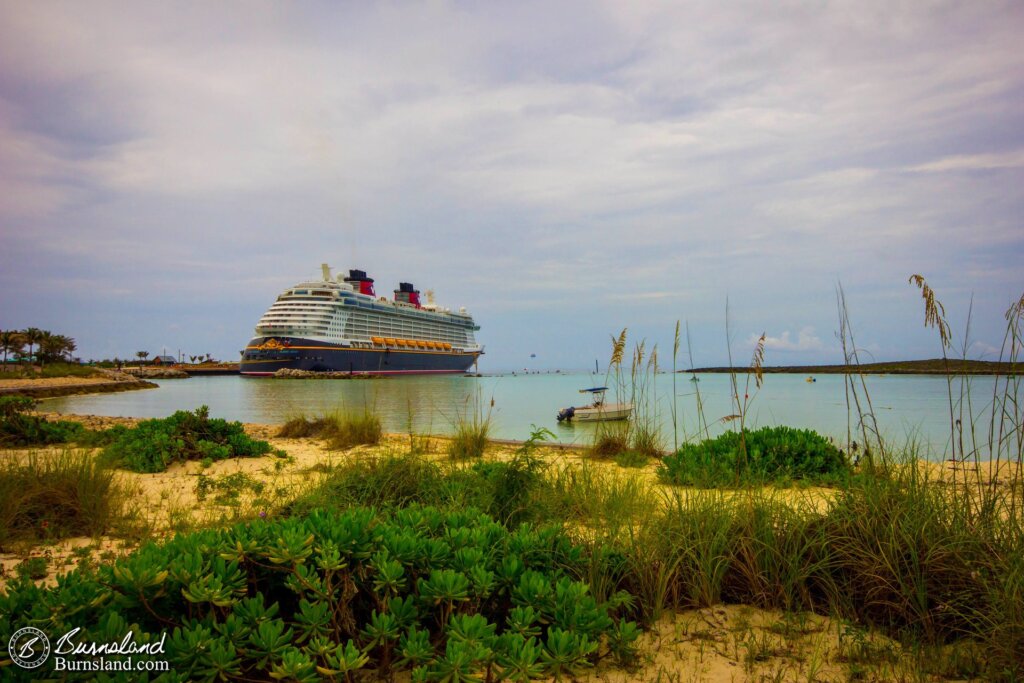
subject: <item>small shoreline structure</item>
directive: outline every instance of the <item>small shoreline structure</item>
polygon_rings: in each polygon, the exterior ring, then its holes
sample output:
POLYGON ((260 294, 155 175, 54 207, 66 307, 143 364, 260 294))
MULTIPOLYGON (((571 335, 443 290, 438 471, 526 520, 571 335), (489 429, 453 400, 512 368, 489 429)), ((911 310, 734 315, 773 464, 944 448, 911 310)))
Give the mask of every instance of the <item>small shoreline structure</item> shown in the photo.
MULTIPOLYGON (((851 374, 874 375, 894 374, 947 375, 1024 375, 1024 364, 1019 363, 939 358, 926 360, 896 361, 840 365, 762 366, 759 371, 765 374, 851 374)), ((716 366, 679 370, 680 374, 703 373, 751 372, 751 368, 739 367, 716 366)))

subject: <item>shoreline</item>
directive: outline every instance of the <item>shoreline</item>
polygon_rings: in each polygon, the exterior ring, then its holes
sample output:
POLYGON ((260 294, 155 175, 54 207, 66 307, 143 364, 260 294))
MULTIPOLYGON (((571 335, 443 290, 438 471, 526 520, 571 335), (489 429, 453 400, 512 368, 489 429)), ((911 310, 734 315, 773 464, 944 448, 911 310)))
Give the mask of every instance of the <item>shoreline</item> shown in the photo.
POLYGON ((0 379, 0 396, 21 396, 37 399, 99 393, 112 393, 157 388, 158 384, 118 373, 105 373, 99 376, 85 377, 64 377, 17 379, 0 379))
MULTIPOLYGON (((859 364, 772 366, 763 366, 759 371, 765 374, 853 374, 932 375, 975 375, 988 376, 1024 374, 1024 364, 1003 362, 937 358, 925 360, 874 362, 859 364)), ((754 368, 740 367, 715 366, 680 370, 678 374, 713 373, 750 373, 754 368)))

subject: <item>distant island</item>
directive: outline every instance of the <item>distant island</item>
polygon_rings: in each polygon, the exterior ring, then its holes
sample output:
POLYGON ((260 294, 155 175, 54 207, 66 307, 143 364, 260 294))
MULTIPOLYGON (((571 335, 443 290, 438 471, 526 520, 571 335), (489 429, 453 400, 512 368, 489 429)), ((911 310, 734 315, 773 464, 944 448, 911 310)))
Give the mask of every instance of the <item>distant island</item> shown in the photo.
MULTIPOLYGON (((942 375, 946 374, 969 375, 1013 375, 1024 374, 1024 364, 1002 362, 938 358, 936 359, 866 363, 858 365, 813 365, 791 366, 764 366, 761 372, 768 373, 822 374, 929 374, 942 375)), ((742 372, 750 371, 749 367, 707 367, 679 371, 683 373, 726 373, 731 371, 742 372)))

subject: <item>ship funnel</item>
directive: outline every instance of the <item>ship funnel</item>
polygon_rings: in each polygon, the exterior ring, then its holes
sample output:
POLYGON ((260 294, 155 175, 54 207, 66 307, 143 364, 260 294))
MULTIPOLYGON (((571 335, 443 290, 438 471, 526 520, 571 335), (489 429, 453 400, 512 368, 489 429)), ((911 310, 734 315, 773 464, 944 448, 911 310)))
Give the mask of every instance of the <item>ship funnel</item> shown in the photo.
POLYGON ((330 266, 326 263, 321 264, 322 271, 323 281, 329 282, 332 278, 331 275, 331 270, 330 266))
POLYGON ((373 285, 374 280, 368 277, 365 271, 354 269, 349 269, 349 276, 345 278, 345 282, 351 283, 354 287, 358 287, 358 292, 371 296, 375 296, 373 285))
POLYGON ((394 290, 394 301, 412 304, 417 308, 421 307, 419 296, 420 292, 414 288, 412 283, 401 282, 398 290, 394 290))

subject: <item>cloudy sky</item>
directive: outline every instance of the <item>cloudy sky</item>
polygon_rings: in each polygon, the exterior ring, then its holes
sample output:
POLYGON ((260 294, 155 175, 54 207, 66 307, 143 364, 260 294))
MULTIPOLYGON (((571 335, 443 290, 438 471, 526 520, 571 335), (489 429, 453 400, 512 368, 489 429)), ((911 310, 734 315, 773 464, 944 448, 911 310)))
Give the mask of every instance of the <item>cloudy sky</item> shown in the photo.
POLYGON ((381 293, 408 279, 449 306, 467 305, 482 327, 483 370, 535 367, 583 368, 608 355, 608 336, 624 327, 669 351, 676 319, 689 323, 697 365, 725 361, 727 299, 734 352, 745 359, 757 334, 768 333, 767 363, 837 362, 835 287, 842 282, 859 344, 879 360, 938 356, 935 334, 923 329, 921 300, 906 278, 922 272, 945 303, 955 330, 962 331, 973 296, 972 356, 993 358, 1002 338, 1002 312, 1024 289, 1024 4, 1017 2, 565 2, 459 3, 227 2, 165 3, 0 1, 0 328, 35 326, 74 336, 85 359, 167 350, 237 358, 259 316, 285 286, 319 272, 319 263, 369 270, 381 293))

